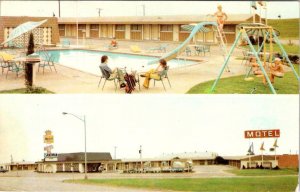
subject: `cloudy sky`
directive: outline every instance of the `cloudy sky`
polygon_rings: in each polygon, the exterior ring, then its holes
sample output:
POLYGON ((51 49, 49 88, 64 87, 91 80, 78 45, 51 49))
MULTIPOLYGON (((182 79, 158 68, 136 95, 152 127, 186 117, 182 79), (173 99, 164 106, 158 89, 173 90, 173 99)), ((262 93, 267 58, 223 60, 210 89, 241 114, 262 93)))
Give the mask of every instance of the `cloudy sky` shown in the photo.
MULTIPOLYGON (((97 8, 102 8, 101 15, 104 16, 134 16, 143 14, 143 10, 142 5, 145 5, 145 9, 146 15, 173 15, 196 14, 204 14, 215 13, 217 4, 221 4, 226 12, 230 15, 231 14, 243 13, 244 14, 250 13, 250 2, 244 2, 230 1, 226 2, 214 1, 154 1, 81 1, 65 1, 61 0, 61 17, 75 17, 77 13, 80 16, 98 16, 98 12, 97 8)), ((58 1, 18 1, 2 0, 1 7, 1 15, 10 16, 52 16, 53 11, 58 16, 58 1)), ((279 14, 283 18, 299 18, 299 2, 295 1, 283 1, 279 2, 267 2, 267 8, 268 18, 277 18, 279 14)))
MULTIPOLYGON (((155 157, 167 153, 192 152, 196 151, 203 152, 207 151, 216 152, 221 155, 243 155, 247 152, 249 145, 249 140, 244 139, 244 130, 263 129, 281 129, 281 136, 278 141, 279 147, 276 153, 296 153, 298 149, 299 137, 299 103, 297 95, 260 95, 256 96, 250 95, 125 95, 90 95, 77 95, 1 95, 0 104, 0 163, 9 162, 12 154, 15 161, 25 160, 30 161, 40 160, 43 156, 43 139, 44 131, 48 129, 52 130, 54 135, 54 152, 84 152, 83 122, 69 115, 61 115, 64 111, 80 115, 86 115, 87 123, 87 150, 93 152, 110 152, 114 155, 114 146, 117 146, 117 158, 139 158, 138 149, 142 144, 144 157, 155 157)), ((256 153, 260 154, 259 149, 261 142, 265 141, 265 148, 269 149, 274 143, 274 139, 252 139, 256 153)))

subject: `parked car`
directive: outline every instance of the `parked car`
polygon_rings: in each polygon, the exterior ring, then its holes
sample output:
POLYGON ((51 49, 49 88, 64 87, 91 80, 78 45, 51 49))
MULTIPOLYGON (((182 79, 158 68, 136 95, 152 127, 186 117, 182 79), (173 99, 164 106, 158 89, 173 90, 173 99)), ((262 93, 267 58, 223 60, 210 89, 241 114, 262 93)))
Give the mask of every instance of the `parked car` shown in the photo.
POLYGON ((0 169, 0 173, 4 173, 8 172, 8 170, 2 169, 0 169))

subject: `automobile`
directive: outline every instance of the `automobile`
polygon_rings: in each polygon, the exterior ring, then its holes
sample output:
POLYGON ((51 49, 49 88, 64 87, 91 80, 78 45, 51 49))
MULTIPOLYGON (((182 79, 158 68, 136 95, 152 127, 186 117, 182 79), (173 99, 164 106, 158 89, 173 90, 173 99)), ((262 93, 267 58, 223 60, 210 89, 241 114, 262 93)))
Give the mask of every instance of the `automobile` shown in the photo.
POLYGON ((8 172, 8 170, 2 169, 0 169, 0 173, 4 173, 8 172))

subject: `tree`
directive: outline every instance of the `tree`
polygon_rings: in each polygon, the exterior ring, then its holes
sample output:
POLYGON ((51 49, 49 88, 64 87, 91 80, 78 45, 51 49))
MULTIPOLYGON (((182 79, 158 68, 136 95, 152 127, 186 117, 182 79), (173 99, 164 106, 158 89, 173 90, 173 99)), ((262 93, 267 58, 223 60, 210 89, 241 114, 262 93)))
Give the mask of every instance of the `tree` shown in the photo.
MULTIPOLYGON (((25 68, 25 84, 27 91, 30 91, 32 89, 33 83, 33 64, 31 63, 26 63, 25 68)), ((34 38, 33 33, 30 33, 29 41, 28 44, 26 56, 27 54, 27 56, 33 54, 34 52, 34 38)))

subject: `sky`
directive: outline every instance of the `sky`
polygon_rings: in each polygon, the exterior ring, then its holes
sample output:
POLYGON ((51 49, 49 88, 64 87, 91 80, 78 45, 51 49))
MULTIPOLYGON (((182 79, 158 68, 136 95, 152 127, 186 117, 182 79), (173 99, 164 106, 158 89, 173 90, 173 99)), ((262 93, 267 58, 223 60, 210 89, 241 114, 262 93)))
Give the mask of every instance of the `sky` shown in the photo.
MULTIPOLYGON (((143 13, 143 9, 142 5, 145 5, 145 15, 181 15, 188 14, 188 15, 195 14, 210 14, 215 12, 218 4, 222 5, 225 12, 230 16, 230 14, 246 14, 250 13, 250 2, 246 2, 228 1, 226 2, 218 1, 146 1, 68 1, 61 1, 61 17, 75 17, 76 13, 80 17, 94 17, 98 16, 98 12, 97 8, 102 8, 101 16, 141 16, 143 13)), ((17 1, 1 0, 1 16, 51 16, 54 12, 58 17, 58 1, 17 1)), ((267 2, 267 18, 278 18, 278 15, 281 15, 281 18, 299 18, 299 2, 295 1, 283 1, 279 2, 267 2)), ((260 13, 259 8, 255 13, 260 13)), ((263 15, 265 15, 263 10, 263 15)))
POLYGON ((37 161, 43 158, 44 149, 43 137, 45 130, 52 130, 54 137, 54 152, 60 153, 77 152, 84 152, 84 126, 83 122, 70 115, 62 115, 62 112, 69 112, 79 116, 86 115, 87 141, 87 152, 110 152, 114 157, 114 146, 117 146, 117 158, 139 158, 138 147, 142 144, 143 152, 143 157, 157 157, 163 154, 190 152, 215 152, 221 155, 246 155, 250 142, 254 142, 254 153, 259 154, 260 143, 265 142, 266 154, 274 154, 267 151, 274 143, 274 138, 262 139, 244 139, 244 130, 251 130, 280 129, 282 135, 278 140, 277 154, 297 153, 299 144, 299 97, 295 95, 194 95, 137 95, 89 94, 59 95, 1 95, 0 104, 0 163, 10 162, 10 155, 12 155, 15 162, 23 160, 28 161, 37 161))

